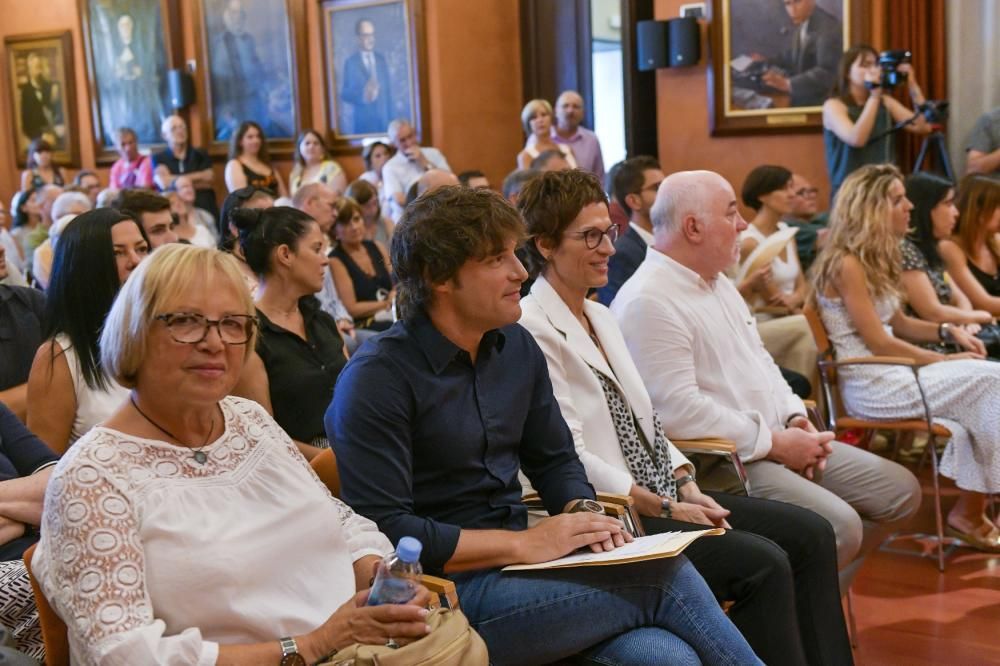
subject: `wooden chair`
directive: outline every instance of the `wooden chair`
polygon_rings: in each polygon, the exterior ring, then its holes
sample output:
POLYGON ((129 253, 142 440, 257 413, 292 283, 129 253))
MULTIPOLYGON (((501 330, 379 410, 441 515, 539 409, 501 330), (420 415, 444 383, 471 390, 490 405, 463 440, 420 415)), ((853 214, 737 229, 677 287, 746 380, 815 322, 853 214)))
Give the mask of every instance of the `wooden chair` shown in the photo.
MULTIPOLYGON (((827 427, 837 433, 853 429, 863 430, 868 433, 878 430, 893 431, 897 433, 925 433, 928 437, 927 448, 932 464, 936 527, 937 558, 939 571, 944 571, 945 543, 949 543, 949 552, 959 544, 958 540, 944 538, 937 447, 937 438, 948 439, 952 433, 946 428, 934 423, 919 376, 921 364, 904 357, 875 356, 852 358, 837 360, 820 315, 814 307, 807 306, 804 312, 813 334, 819 353, 819 370, 821 385, 827 408, 827 427), (910 368, 920 395, 924 413, 923 418, 886 421, 853 417, 846 413, 839 391, 837 372, 838 368, 857 365, 872 365, 910 368)), ((905 554, 918 554, 903 550, 893 550, 905 554)), ((911 536, 929 536, 916 534, 911 536)))

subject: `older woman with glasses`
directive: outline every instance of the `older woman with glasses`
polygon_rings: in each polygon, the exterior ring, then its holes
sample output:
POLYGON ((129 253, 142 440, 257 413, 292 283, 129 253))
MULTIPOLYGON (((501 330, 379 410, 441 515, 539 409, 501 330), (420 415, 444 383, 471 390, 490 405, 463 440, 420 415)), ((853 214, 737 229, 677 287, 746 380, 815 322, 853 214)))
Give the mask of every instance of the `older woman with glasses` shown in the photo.
POLYGON ((331 496, 287 436, 257 403, 230 396, 256 337, 254 307, 234 257, 213 249, 174 245, 161 248, 131 276, 111 310, 101 335, 101 365, 131 392, 111 417, 80 440, 56 467, 46 495, 41 538, 33 563, 43 590, 67 625, 73 663, 310 664, 354 642, 385 643, 388 638, 417 638, 428 633, 423 607, 429 594, 421 588, 410 604, 366 607, 367 585, 377 558, 391 550, 390 542, 368 521, 331 496))

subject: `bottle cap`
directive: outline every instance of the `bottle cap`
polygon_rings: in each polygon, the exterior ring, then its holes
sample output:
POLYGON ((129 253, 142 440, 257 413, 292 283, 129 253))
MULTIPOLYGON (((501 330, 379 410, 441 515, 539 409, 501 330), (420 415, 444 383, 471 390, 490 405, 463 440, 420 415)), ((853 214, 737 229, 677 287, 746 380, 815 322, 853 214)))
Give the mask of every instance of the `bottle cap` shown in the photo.
POLYGON ((401 538, 397 545, 396 552, 400 559, 409 563, 414 563, 418 561, 422 550, 422 543, 417 539, 412 537, 406 536, 401 538))

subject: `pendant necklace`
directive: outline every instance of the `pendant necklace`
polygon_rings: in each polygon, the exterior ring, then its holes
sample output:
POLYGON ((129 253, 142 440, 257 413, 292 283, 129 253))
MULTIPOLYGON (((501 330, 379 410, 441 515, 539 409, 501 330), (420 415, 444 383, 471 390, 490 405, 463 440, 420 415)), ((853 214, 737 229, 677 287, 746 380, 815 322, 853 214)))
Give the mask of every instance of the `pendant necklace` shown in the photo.
MULTIPOLYGON (((183 444, 182 440, 174 435, 151 418, 144 412, 140 408, 135 400, 133 395, 130 394, 130 401, 135 410, 152 425, 177 442, 183 444)), ((194 461, 201 465, 205 464, 207 460, 207 454, 202 450, 208 443, 211 436, 214 432, 214 417, 213 417, 209 433, 208 434, 200 447, 196 448, 192 448, 192 457, 194 461)))

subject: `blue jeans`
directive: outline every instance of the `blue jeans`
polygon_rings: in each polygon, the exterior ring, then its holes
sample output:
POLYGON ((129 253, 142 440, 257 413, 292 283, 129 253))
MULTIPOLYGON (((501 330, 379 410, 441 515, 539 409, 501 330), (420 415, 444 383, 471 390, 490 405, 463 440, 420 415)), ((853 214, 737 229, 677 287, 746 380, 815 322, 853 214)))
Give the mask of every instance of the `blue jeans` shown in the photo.
POLYGON ((455 582, 463 612, 488 645, 491 664, 543 664, 581 654, 595 663, 623 665, 668 664, 762 664, 744 639, 722 611, 704 580, 683 556, 615 566, 581 567, 557 570, 503 573, 495 569, 450 575, 455 582))

